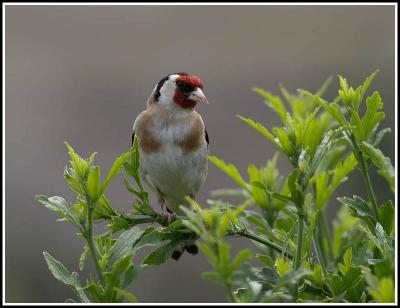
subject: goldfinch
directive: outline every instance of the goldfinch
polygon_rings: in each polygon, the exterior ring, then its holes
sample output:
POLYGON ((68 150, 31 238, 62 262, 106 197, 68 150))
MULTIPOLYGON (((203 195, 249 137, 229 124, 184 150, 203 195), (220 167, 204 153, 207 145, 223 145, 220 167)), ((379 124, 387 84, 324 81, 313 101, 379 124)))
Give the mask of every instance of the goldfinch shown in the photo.
MULTIPOLYGON (((153 90, 147 102, 147 109, 139 114, 134 123, 133 128, 132 143, 136 134, 138 139, 140 159, 140 173, 143 180, 151 190, 155 192, 161 207, 162 214, 170 223, 178 214, 182 214, 179 205, 187 206, 186 195, 196 200, 196 195, 206 179, 208 171, 208 159, 207 161, 209 138, 202 117, 194 110, 198 103, 209 103, 203 92, 203 83, 199 77, 185 73, 173 73, 160 80, 153 90)), ((185 247, 189 251, 197 249, 193 247, 185 247)))

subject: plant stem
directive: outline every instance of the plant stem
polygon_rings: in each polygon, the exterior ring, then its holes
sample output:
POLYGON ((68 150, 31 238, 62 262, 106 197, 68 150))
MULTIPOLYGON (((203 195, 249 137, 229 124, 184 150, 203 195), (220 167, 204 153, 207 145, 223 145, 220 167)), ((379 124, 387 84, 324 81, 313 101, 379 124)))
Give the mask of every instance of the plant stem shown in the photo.
POLYGON ((362 153, 360 151, 359 155, 360 159, 360 163, 363 176, 365 184, 367 188, 367 190, 368 196, 372 204, 372 207, 375 218, 379 221, 379 216, 378 207, 374 192, 373 191, 372 186, 367 168, 367 166, 364 158, 362 153))
POLYGON ((233 297, 232 287, 231 283, 227 282, 226 281, 225 286, 228 292, 226 293, 228 293, 228 297, 231 302, 234 303, 236 302, 234 296, 233 297))
POLYGON ((326 268, 330 261, 334 259, 331 243, 330 235, 324 213, 323 209, 318 215, 316 222, 316 228, 313 234, 313 241, 316 253, 320 264, 325 275, 327 272, 326 268))
POLYGON ((103 284, 104 286, 104 277, 99 265, 98 258, 98 256, 95 249, 93 238, 93 210, 91 202, 88 199, 88 224, 86 230, 86 238, 88 245, 93 261, 98 277, 102 285, 103 284))
POLYGON ((327 263, 326 256, 323 252, 323 248, 321 246, 321 242, 319 236, 317 236, 316 232, 314 232, 313 237, 314 246, 316 251, 318 260, 323 270, 324 274, 326 274, 326 267, 327 263))
MULTIPOLYGON (((136 225, 148 223, 157 223, 161 225, 162 226, 168 226, 167 220, 160 215, 158 213, 156 216, 138 217, 133 217, 123 216, 124 219, 129 223, 127 227, 131 228, 132 227, 136 225)), ((176 216, 176 219, 184 219, 187 217, 183 216, 176 216)))
POLYGON ((301 264, 301 257, 303 241, 304 222, 304 218, 303 213, 299 213, 299 219, 297 244, 296 259, 295 265, 295 269, 299 269, 301 264))
POLYGON ((275 243, 267 239, 261 237, 247 230, 241 230, 237 231, 233 231, 228 233, 228 235, 237 236, 241 236, 246 237, 250 239, 265 245, 278 252, 282 254, 283 254, 291 259, 293 259, 293 258, 292 254, 284 250, 282 247, 275 243))
POLYGON ((359 147, 357 142, 353 134, 349 132, 350 139, 353 145, 354 149, 354 153, 360 165, 365 185, 367 189, 367 192, 369 200, 372 205, 372 210, 376 220, 379 220, 379 216, 378 207, 375 195, 373 191, 372 186, 367 167, 363 154, 359 147))
POLYGON ((326 237, 328 245, 328 253, 329 257, 328 260, 330 261, 334 259, 331 236, 326 219, 325 213, 323 212, 319 215, 321 215, 321 221, 320 219, 321 228, 323 231, 326 237))

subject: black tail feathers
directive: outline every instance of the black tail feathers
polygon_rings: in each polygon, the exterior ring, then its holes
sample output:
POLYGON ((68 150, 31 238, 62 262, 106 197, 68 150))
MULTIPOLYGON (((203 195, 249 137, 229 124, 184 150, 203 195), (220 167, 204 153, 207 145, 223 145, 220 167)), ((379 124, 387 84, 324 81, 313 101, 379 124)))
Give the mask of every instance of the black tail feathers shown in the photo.
POLYGON ((196 244, 192 243, 190 243, 190 244, 184 247, 177 249, 175 249, 171 257, 176 261, 178 261, 181 256, 184 252, 185 250, 189 253, 194 255, 198 253, 198 248, 196 244))

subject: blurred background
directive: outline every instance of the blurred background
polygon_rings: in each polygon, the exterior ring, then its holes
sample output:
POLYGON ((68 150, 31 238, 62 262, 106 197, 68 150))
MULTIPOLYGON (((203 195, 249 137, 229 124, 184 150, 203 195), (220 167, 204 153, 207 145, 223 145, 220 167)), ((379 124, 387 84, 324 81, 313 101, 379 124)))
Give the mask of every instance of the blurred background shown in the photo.
MULTIPOLYGON (((69 289, 52 277, 43 259, 42 251, 46 250, 72 270, 76 270, 83 243, 75 236, 76 229, 66 223, 56 222, 57 216, 33 200, 34 194, 59 195, 71 201, 74 197, 63 180, 63 169, 69 159, 63 140, 67 141, 83 156, 98 152, 96 160, 105 173, 119 154, 129 149, 132 126, 137 114, 144 109, 146 100, 156 83, 171 72, 185 71, 202 77, 210 105, 197 107, 205 120, 210 139, 210 152, 236 165, 244 175, 248 164, 263 165, 275 152, 274 146, 234 116, 240 114, 261 122, 270 127, 280 124, 278 119, 252 90, 252 86, 259 86, 278 94, 280 82, 292 91, 301 88, 315 91, 329 75, 336 78, 325 96, 329 100, 337 95, 337 73, 345 76, 351 85, 358 86, 374 69, 381 69, 371 88, 381 91, 386 115, 383 125, 392 128, 392 133, 383 140, 382 149, 394 162, 395 70, 395 6, 389 6, 84 6, 53 6, 7 5, 5 9, 6 94, 5 109, 5 240, 6 302, 62 302, 73 295, 69 289)), ((141 302, 226 302, 224 289, 201 280, 200 273, 211 268, 201 254, 194 256, 186 254, 177 262, 171 260, 159 267, 148 267, 131 288, 141 302)), ((210 166, 208 180, 198 196, 204 207, 212 189, 233 186, 233 182, 214 166, 210 166)), ((131 200, 119 177, 111 185, 108 196, 115 207, 129 209, 131 200)), ((359 171, 355 171, 337 194, 366 196, 359 171)), ((390 197, 390 193, 378 176, 374 181, 380 202, 390 197)), ((289 165, 281 154, 278 165, 285 175, 289 170, 289 165)), ((333 219, 338 203, 334 201, 329 207, 329 222, 333 219)), ((235 240, 231 242, 236 249, 250 243, 244 240, 235 240)))

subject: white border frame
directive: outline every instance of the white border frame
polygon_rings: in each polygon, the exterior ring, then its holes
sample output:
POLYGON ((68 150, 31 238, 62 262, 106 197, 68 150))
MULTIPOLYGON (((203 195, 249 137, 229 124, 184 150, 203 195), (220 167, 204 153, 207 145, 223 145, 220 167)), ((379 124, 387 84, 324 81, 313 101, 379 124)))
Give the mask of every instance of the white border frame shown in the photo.
MULTIPOLYGON (((2 27, 2 41, 3 45, 2 52, 2 61, 3 66, 2 75, 3 79, 2 86, 2 98, 3 102, 2 107, 2 112, 3 116, 2 121, 2 158, 2 165, 3 169, 2 176, 2 227, 2 269, 3 273, 2 278, 2 304, 11 306, 20 305, 42 306, 65 305, 83 305, 81 303, 5 303, 5 68, 6 64, 5 59, 5 14, 6 6, 18 6, 23 5, 36 6, 40 5, 47 6, 55 6, 62 5, 77 6, 81 5, 92 6, 117 6, 122 5, 129 6, 133 5, 152 6, 170 6, 172 5, 185 6, 197 5, 202 6, 212 6, 216 5, 225 6, 314 6, 332 6, 339 5, 343 6, 350 5, 354 6, 358 5, 395 6, 395 170, 396 174, 395 185, 395 190, 398 186, 398 158, 397 154, 398 144, 398 87, 398 76, 397 72, 398 64, 398 42, 397 38, 398 34, 398 21, 397 17, 398 2, 386 2, 364 3, 360 2, 340 3, 335 2, 323 3, 316 2, 306 3, 298 3, 294 2, 282 3, 278 2, 266 3, 248 2, 250 3, 240 2, 236 3, 222 2, 209 3, 205 2, 187 3, 172 2, 168 3, 159 2, 149 3, 144 2, 132 3, 117 2, 115 3, 95 3, 87 2, 77 3, 61 2, 53 3, 39 2, 35 3, 25 2, 16 3, 6 2, 2 4, 2 16, 3 20, 2 27)), ((166 303, 162 304, 156 303, 140 303, 136 304, 122 303, 109 304, 87 303, 86 306, 109 305, 138 305, 151 306, 155 305, 172 306, 184 306, 189 305, 198 306, 209 305, 224 306, 233 305, 228 303, 166 303)), ((367 303, 362 305, 371 306, 382 305, 393 306, 398 304, 398 261, 398 247, 397 247, 399 241, 395 240, 395 304, 367 303)), ((323 305, 332 305, 332 303, 289 303, 285 304, 275 303, 272 305, 304 305, 308 306, 323 305)), ((398 217, 398 195, 396 190, 395 195, 395 216, 398 217)), ((360 305, 360 303, 340 303, 339 305, 349 306, 356 305, 360 305)), ((396 218, 395 225, 396 239, 398 235, 398 224, 396 218)), ((244 305, 251 305, 255 306, 267 304, 248 303, 244 305)))

